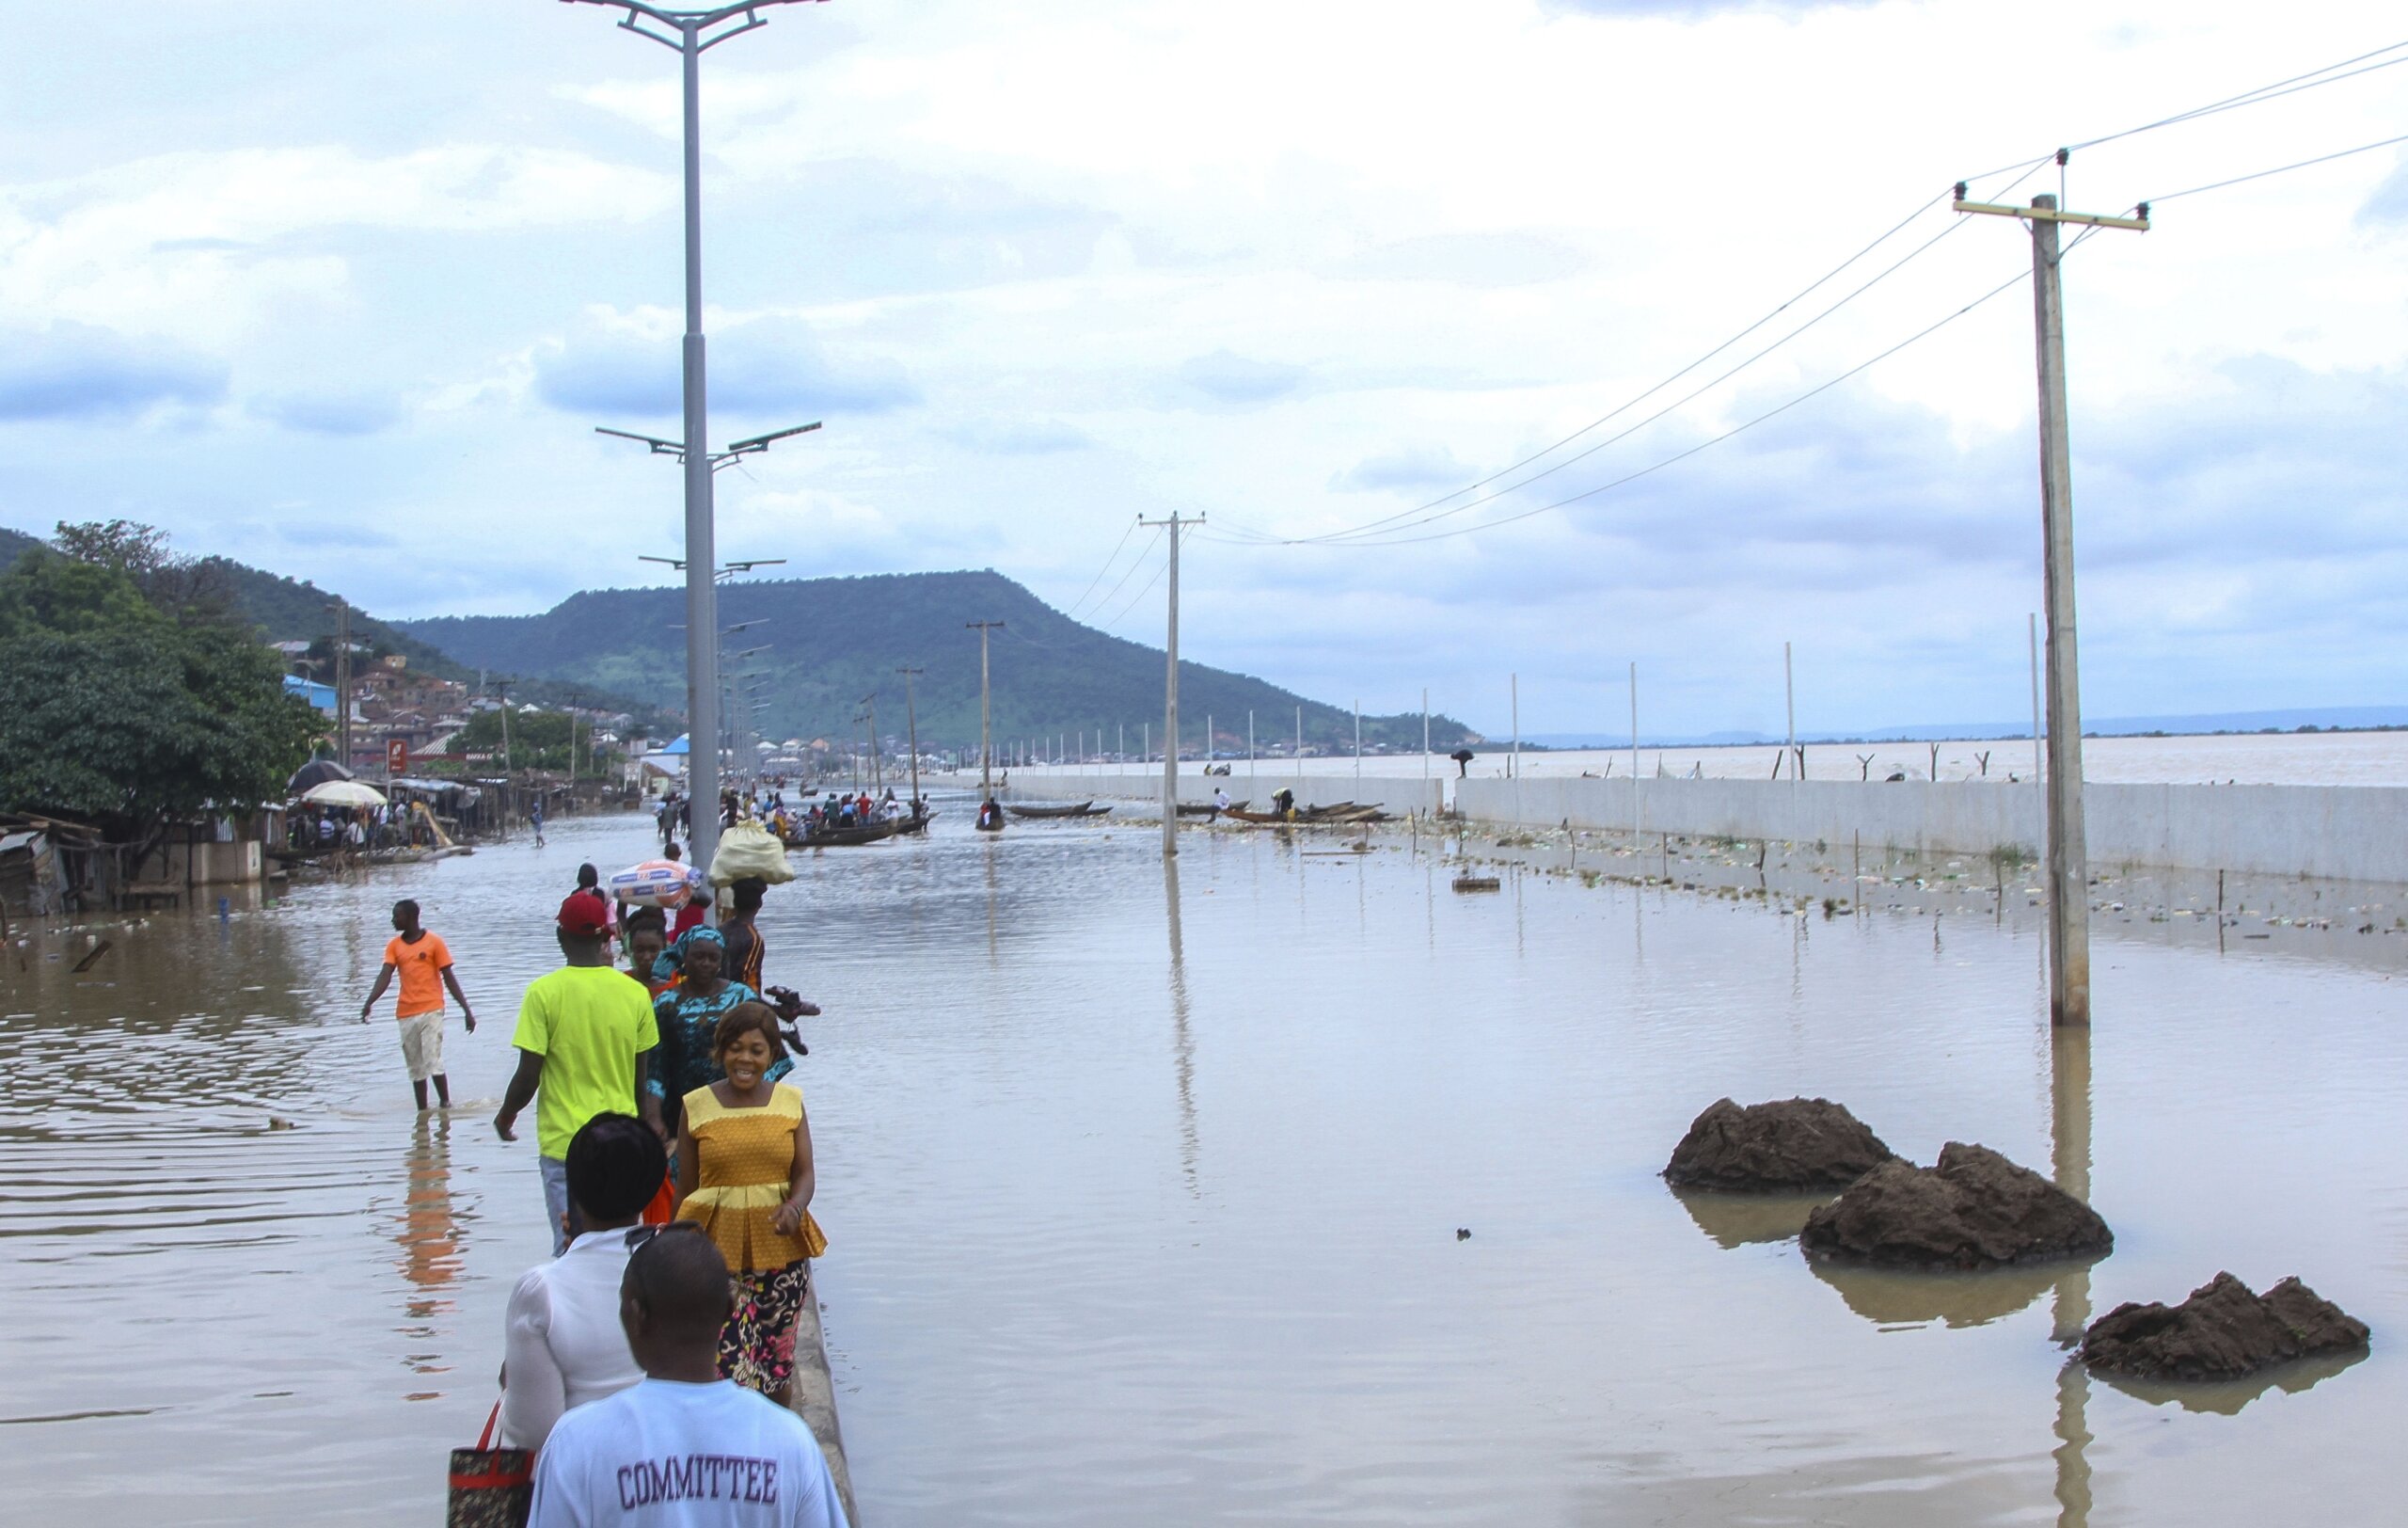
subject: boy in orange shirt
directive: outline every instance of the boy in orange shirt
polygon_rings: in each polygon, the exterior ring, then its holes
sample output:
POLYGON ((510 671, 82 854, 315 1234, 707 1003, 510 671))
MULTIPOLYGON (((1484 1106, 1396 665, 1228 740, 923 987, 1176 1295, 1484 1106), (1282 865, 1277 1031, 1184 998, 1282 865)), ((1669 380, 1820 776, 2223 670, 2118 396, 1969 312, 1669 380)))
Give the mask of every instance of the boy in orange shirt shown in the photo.
POLYGON ((402 986, 397 1005, 402 1049, 419 1110, 427 1109, 427 1083, 431 1077, 440 1107, 452 1106, 442 1058, 445 987, 461 1004, 467 1032, 473 1033, 477 1022, 453 972, 452 957, 443 940, 420 927, 420 909, 414 899, 397 901, 391 915, 396 936, 388 942, 378 979, 360 1013, 364 1024, 399 971, 402 986))

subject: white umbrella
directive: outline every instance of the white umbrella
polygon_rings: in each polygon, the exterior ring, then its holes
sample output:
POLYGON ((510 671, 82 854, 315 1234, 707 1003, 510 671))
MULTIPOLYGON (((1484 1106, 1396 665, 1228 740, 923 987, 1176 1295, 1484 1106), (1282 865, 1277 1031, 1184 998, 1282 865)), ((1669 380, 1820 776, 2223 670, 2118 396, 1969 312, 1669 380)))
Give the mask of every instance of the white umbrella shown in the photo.
POLYGON ((387 798, 372 788, 352 781, 327 781, 315 786, 302 795, 300 801, 313 804, 342 807, 380 806, 387 804, 387 798))

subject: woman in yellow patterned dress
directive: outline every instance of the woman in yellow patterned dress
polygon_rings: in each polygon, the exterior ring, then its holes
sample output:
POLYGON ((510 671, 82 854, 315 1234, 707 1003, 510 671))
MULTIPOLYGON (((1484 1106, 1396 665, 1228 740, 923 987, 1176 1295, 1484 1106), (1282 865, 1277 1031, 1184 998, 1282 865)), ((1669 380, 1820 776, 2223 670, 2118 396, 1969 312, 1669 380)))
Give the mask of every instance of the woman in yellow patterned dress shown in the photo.
POLYGON ((816 1185, 809 1127, 800 1091, 766 1074, 783 1053, 773 1011, 764 1004, 748 1001, 718 1022, 712 1051, 725 1077, 685 1094, 677 1154, 681 1218, 698 1221, 717 1244, 737 1281, 735 1307, 718 1346, 720 1373, 783 1404, 786 1401, 793 1368, 795 1327, 807 1289, 808 1261, 826 1245, 807 1209, 816 1185))

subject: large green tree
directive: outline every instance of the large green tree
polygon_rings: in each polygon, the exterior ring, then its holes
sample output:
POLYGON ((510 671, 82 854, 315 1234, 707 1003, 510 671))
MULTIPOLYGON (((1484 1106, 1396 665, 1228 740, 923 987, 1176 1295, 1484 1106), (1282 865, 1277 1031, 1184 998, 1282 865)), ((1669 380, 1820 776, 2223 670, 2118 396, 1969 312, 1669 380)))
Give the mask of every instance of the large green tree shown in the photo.
MULTIPOLYGON (((280 800, 289 773, 307 758, 317 724, 307 706, 284 693, 277 657, 243 627, 213 614, 180 589, 162 588, 172 607, 146 596, 140 567, 36 549, 0 576, 0 806, 89 820, 121 841, 141 838, 178 819, 280 800)), ((156 537, 130 526, 141 549, 161 552, 156 537)))

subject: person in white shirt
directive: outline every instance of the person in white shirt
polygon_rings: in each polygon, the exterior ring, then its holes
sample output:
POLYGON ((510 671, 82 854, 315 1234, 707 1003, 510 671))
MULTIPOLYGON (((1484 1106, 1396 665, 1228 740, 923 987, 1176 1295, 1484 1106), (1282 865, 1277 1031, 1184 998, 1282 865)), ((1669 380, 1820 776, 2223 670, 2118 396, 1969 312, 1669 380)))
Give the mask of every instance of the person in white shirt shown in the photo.
POLYGON ((716 1350, 721 1327, 733 1309, 732 1284, 723 1256, 697 1224, 682 1221, 626 1234, 638 1242, 623 1274, 621 1313, 627 1341, 646 1377, 634 1387, 563 1416, 538 1458, 529 1528, 590 1528, 640 1524, 646 1528, 846 1528, 846 1516, 821 1451, 808 1426, 795 1413, 718 1376, 716 1350))
POLYGON ((657 1133, 631 1115, 605 1113, 589 1121, 571 1139, 564 1161, 568 1194, 584 1229, 559 1257, 527 1271, 513 1292, 506 1310, 501 1433, 503 1446, 540 1450, 564 1412, 626 1390, 642 1378, 620 1319, 620 1289, 629 1253, 629 1233, 667 1176, 667 1151, 657 1133))

